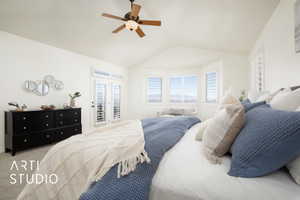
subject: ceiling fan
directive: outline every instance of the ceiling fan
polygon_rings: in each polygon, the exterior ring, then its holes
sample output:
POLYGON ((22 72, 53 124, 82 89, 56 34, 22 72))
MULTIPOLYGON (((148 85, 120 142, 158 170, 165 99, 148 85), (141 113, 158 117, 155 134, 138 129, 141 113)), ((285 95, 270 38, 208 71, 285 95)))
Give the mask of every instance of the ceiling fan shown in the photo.
POLYGON ((145 34, 141 28, 140 25, 146 25, 157 26, 161 26, 161 21, 149 20, 141 20, 139 16, 140 10, 141 10, 141 6, 137 4, 134 4, 134 0, 129 0, 131 3, 131 11, 127 13, 126 13, 124 17, 120 17, 113 15, 105 13, 102 14, 102 16, 119 20, 124 21, 124 24, 119 27, 113 31, 113 33, 117 33, 126 28, 127 29, 131 31, 135 31, 141 38, 145 36, 145 34))

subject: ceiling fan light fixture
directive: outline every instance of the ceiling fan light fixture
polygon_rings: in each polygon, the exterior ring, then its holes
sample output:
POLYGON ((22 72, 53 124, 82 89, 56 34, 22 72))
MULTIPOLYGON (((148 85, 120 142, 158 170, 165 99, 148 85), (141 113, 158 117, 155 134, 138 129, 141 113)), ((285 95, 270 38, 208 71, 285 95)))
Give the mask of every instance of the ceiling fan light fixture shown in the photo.
POLYGON ((138 23, 132 20, 128 20, 125 24, 126 28, 127 29, 131 31, 136 31, 137 30, 139 25, 138 24, 138 23))

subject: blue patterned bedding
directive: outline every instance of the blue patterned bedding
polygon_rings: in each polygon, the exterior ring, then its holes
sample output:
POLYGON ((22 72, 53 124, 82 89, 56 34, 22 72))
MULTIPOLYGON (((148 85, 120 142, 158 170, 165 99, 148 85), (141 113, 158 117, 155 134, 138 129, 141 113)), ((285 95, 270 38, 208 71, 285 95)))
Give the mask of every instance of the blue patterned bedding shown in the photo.
POLYGON ((165 153, 177 143, 184 135, 189 128, 201 121, 195 117, 177 117, 173 118, 154 118, 144 119, 142 122, 145 138, 145 148, 151 161, 150 164, 145 163, 138 165, 136 170, 128 175, 117 179, 117 165, 112 168, 100 181, 93 183, 87 191, 81 195, 80 200, 147 200, 149 195, 151 183, 159 164, 165 153))

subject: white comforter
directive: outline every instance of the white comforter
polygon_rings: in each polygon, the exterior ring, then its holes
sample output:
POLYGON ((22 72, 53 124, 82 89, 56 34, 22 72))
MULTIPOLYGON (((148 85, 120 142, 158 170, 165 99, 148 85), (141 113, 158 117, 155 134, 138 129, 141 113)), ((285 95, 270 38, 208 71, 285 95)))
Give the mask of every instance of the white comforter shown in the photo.
POLYGON ((150 200, 300 200, 300 186, 294 183, 286 171, 280 171, 265 177, 249 179, 231 177, 227 175, 230 165, 230 157, 225 157, 222 165, 212 165, 203 157, 201 149, 203 144, 194 140, 199 124, 188 131, 178 144, 165 155, 153 180, 150 195, 150 200))

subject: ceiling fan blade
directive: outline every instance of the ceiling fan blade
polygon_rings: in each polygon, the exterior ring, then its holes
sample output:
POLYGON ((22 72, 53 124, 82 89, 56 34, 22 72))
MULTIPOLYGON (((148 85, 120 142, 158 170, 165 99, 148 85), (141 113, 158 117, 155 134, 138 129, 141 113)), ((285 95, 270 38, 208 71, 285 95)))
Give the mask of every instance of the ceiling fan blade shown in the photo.
POLYGON ((161 26, 162 22, 161 24, 161 21, 149 20, 140 20, 138 23, 142 25, 148 25, 157 26, 161 26))
POLYGON ((103 13, 102 16, 114 19, 125 21, 128 21, 124 18, 113 15, 105 13, 103 13))
POLYGON ((124 29, 125 29, 126 25, 124 24, 122 25, 113 31, 113 33, 117 33, 124 29))
POLYGON ((132 4, 132 7, 131 16, 136 17, 134 18, 138 17, 141 7, 140 5, 136 4, 132 4))
POLYGON ((145 34, 139 26, 136 30, 137 34, 142 38, 146 35, 145 34))

